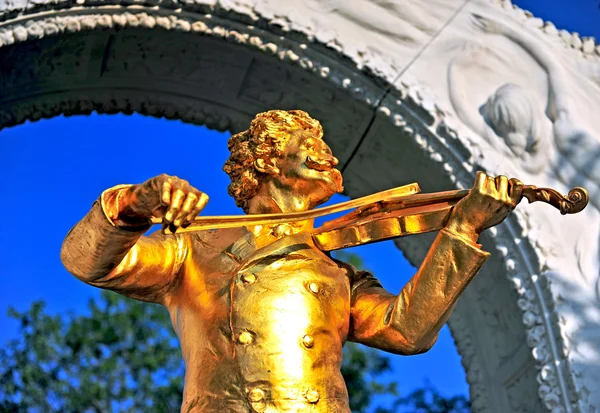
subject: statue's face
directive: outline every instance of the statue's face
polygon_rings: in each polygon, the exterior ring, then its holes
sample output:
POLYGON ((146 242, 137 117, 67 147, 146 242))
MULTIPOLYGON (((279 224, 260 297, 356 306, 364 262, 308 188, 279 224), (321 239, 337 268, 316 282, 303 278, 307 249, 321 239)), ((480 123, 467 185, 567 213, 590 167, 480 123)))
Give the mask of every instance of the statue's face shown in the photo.
POLYGON ((343 191, 341 173, 335 168, 339 161, 334 156, 326 143, 313 134, 302 130, 294 131, 276 162, 278 172, 276 176, 281 184, 289 188, 295 193, 304 195, 310 200, 311 208, 327 201, 333 194, 343 191))

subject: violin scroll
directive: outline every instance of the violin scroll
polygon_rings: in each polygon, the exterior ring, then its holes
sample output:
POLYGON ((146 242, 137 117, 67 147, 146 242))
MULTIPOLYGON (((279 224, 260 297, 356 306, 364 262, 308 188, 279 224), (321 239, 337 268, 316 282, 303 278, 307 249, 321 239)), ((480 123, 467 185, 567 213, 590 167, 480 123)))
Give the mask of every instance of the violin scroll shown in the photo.
POLYGON ((523 187, 523 197, 526 198, 531 203, 538 201, 547 203, 553 206, 559 210, 561 214, 573 214, 582 211, 587 205, 589 201, 589 196, 587 190, 581 187, 575 187, 569 191, 568 195, 563 195, 551 188, 538 188, 533 185, 528 185, 523 187))

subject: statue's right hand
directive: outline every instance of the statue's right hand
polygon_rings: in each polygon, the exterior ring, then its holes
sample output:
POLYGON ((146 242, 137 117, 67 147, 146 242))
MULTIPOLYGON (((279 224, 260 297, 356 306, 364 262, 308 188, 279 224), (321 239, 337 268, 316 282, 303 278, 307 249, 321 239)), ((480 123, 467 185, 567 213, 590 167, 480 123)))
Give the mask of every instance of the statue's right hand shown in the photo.
POLYGON ((206 194, 191 186, 188 181, 172 176, 163 174, 150 179, 143 183, 129 187, 119 198, 119 218, 131 224, 146 222, 153 217, 163 219, 163 225, 169 225, 173 232, 179 227, 189 225, 205 206, 209 199, 206 194))

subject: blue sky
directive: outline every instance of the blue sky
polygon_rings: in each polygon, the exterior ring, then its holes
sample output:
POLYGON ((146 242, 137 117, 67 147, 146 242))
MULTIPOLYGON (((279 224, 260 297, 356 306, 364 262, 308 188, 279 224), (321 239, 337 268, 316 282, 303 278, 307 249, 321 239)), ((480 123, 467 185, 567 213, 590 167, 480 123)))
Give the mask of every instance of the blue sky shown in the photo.
MULTIPOLYGON (((88 117, 54 118, 0 131, 0 169, 5 187, 0 198, 0 214, 3 218, 0 230, 0 345, 16 335, 16 325, 5 316, 9 305, 24 311, 34 300, 45 299, 51 312, 83 311, 89 297, 97 296, 99 291, 76 280, 65 271, 59 260, 59 251, 63 237, 74 223, 84 215, 103 189, 121 183, 138 183, 162 172, 182 177, 210 195, 211 199, 204 213, 208 215, 236 214, 240 212, 226 193, 229 178, 220 170, 227 156, 227 135, 179 122, 134 116, 92 116, 88 117)), ((404 391, 420 385, 426 378, 446 394, 469 394, 460 360, 446 326, 436 346, 424 355, 409 357, 392 356, 395 373, 404 391)), ((600 37, 600 0, 522 0, 515 2, 545 20, 552 20, 558 27, 578 32, 582 35, 600 37)), ((360 247, 355 250, 365 259, 366 267, 375 273, 390 291, 397 293, 414 272, 396 248, 389 242, 360 247)))

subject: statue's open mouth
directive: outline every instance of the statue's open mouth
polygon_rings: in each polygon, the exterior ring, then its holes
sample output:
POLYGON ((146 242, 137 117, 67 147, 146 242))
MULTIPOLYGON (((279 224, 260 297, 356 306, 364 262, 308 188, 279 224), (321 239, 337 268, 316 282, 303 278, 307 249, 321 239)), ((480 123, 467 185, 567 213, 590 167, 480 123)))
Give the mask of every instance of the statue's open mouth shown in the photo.
POLYGON ((320 171, 328 171, 334 168, 334 164, 332 160, 317 160, 313 159, 309 156, 308 156, 305 163, 309 168, 320 171))

